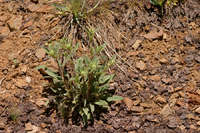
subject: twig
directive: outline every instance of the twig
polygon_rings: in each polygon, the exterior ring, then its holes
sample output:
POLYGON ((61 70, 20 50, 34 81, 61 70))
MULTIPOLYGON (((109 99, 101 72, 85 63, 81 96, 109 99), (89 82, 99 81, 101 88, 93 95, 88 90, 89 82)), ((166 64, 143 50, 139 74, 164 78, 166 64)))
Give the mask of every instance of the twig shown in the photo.
POLYGON ((98 2, 93 8, 88 11, 87 10, 87 14, 91 12, 98 7, 101 1, 98 1, 98 2))

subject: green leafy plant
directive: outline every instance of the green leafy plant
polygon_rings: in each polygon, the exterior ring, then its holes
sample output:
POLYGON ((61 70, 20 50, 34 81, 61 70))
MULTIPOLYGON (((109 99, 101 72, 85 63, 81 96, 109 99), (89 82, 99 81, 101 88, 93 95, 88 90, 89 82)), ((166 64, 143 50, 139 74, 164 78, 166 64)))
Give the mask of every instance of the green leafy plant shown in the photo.
POLYGON ((65 39, 60 39, 62 40, 56 41, 51 43, 46 50, 47 54, 55 59, 58 65, 59 70, 56 72, 44 66, 40 66, 36 69, 42 69, 48 74, 47 78, 52 79, 52 83, 50 87, 51 91, 54 93, 55 97, 54 102, 57 106, 58 111, 66 118, 68 118, 74 114, 79 114, 81 117, 85 126, 87 126, 89 120, 93 122, 96 109, 100 107, 105 108, 109 108, 109 104, 110 102, 123 99, 122 97, 113 95, 109 90, 109 84, 115 75, 106 73, 112 64, 113 66, 115 58, 108 60, 103 59, 100 54, 103 49, 105 45, 95 47, 91 47, 90 54, 82 56, 76 59, 74 57, 76 52, 78 48, 78 45, 73 46, 69 40, 65 39))

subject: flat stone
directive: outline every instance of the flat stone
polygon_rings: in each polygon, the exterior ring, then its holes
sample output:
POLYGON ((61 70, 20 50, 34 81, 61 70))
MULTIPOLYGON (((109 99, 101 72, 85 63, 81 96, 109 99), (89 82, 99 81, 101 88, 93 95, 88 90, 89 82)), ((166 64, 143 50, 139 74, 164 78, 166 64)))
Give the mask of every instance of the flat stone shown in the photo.
POLYGON ((158 75, 154 75, 150 77, 151 80, 156 81, 160 81, 161 79, 162 78, 158 75))
POLYGON ((165 58, 162 58, 158 61, 162 64, 167 64, 168 62, 169 61, 165 58))
POLYGON ((10 31, 8 27, 7 26, 3 26, 1 27, 0 25, 0 32, 1 30, 0 35, 4 37, 5 37, 9 35, 10 31))
POLYGON ((25 126, 25 131, 32 131, 32 126, 34 126, 30 123, 26 123, 25 126))
POLYGON ((22 89, 23 88, 27 86, 27 84, 25 80, 23 79, 17 79, 15 84, 16 86, 17 87, 22 89))
POLYGON ((196 60, 199 64, 200 62, 200 56, 196 56, 195 58, 195 62, 196 60))
POLYGON ((173 114, 173 111, 167 103, 167 106, 166 104, 160 112, 160 114, 164 116, 165 117, 170 116, 168 115, 173 114))
POLYGON ((138 61, 140 62, 136 62, 136 68, 142 71, 144 71, 146 68, 146 64, 142 61, 138 61))
POLYGON ((138 98, 139 99, 137 99, 133 101, 133 105, 136 106, 142 101, 138 98))
POLYGON ((50 11, 54 9, 54 7, 47 5, 37 4, 31 3, 26 7, 32 12, 41 12, 45 13, 50 11))
POLYGON ((155 100, 156 100, 156 102, 161 103, 164 104, 162 103, 167 103, 166 99, 161 96, 157 96, 155 100))
POLYGON ((28 76, 25 78, 27 83, 31 83, 31 77, 28 76))
POLYGON ((32 12, 36 12, 39 8, 40 7, 36 4, 32 3, 28 5, 27 8, 32 12))
POLYGON ((197 127, 193 125, 190 125, 190 129, 197 129, 197 127))
POLYGON ((200 126, 200 121, 199 122, 198 120, 197 125, 200 126))
POLYGON ((140 103, 140 107, 141 106, 145 108, 152 108, 152 104, 150 103, 140 103))
POLYGON ((0 21, 5 22, 10 18, 9 14, 2 14, 4 15, 0 16, 0 21))
POLYGON ((127 133, 136 133, 136 131, 130 131, 127 133))
POLYGON ((147 115, 146 119, 151 122, 155 122, 158 123, 160 121, 153 115, 147 115))
POLYGON ((192 113, 188 114, 186 116, 187 119, 194 120, 198 120, 199 122, 200 118, 192 113))
POLYGON ((129 99, 131 98, 125 97, 123 100, 123 101, 129 110, 131 110, 131 109, 134 104, 133 100, 129 99))
POLYGON ((176 128, 178 126, 178 122, 175 117, 171 117, 169 118, 168 127, 171 128, 176 128))
POLYGON ((37 48, 35 55, 39 60, 41 60, 45 57, 46 53, 46 51, 42 48, 38 49, 37 48))
POLYGON ((196 92, 199 96, 200 94, 200 90, 199 88, 196 92))
POLYGON ((185 130, 185 126, 183 125, 182 125, 178 127, 182 130, 185 130))
POLYGON ((39 129, 39 127, 33 125, 32 129, 33 127, 33 130, 31 131, 26 132, 28 133, 38 133, 39 129))
POLYGON ((171 79, 169 78, 162 78, 162 82, 166 84, 170 84, 171 83, 171 79))
POLYGON ((36 100, 35 104, 39 106, 39 107, 46 106, 47 106, 47 105, 49 101, 49 99, 45 98, 40 98, 36 100))
POLYGON ((158 31, 155 29, 153 30, 148 33, 144 35, 143 35, 146 39, 150 40, 159 39, 163 37, 163 31, 162 30, 158 31))
POLYGON ((200 114, 200 107, 199 107, 195 110, 195 114, 196 113, 200 114))
POLYGON ((135 49, 133 50, 137 50, 141 44, 142 41, 140 40, 136 40, 132 47, 135 49))
POLYGON ((180 62, 179 58, 177 57, 173 57, 170 63, 173 65, 180 62))
POLYGON ((22 65, 20 69, 22 74, 26 74, 28 69, 29 68, 25 65, 23 65, 23 67, 22 65))
POLYGON ((132 106, 131 109, 131 111, 139 113, 144 111, 144 108, 141 106, 132 106))
POLYGON ((133 121, 132 126, 134 129, 138 129, 140 126, 140 122, 134 122, 133 121))
POLYGON ((17 16, 13 16, 8 22, 8 24, 11 30, 19 30, 21 28, 22 24, 22 19, 23 17, 19 15, 17 16))
POLYGON ((39 131, 39 127, 38 127, 34 125, 33 125, 29 122, 30 123, 26 123, 25 126, 25 131, 27 131, 27 133, 37 133, 39 131))
POLYGON ((43 129, 47 127, 47 124, 43 123, 40 124, 41 128, 43 128, 43 129))
POLYGON ((4 130, 6 126, 3 122, 0 122, 0 130, 4 130))

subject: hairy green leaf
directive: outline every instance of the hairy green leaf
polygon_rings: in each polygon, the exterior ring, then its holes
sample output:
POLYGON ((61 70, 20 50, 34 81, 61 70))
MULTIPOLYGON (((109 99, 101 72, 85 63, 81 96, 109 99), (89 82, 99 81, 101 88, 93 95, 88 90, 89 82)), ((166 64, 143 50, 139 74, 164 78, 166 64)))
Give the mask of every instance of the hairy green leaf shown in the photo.
POLYGON ((90 104, 90 107, 91 113, 94 113, 95 109, 95 106, 92 104, 90 104))
POLYGON ((95 104, 105 108, 108 108, 109 107, 107 102, 104 100, 100 100, 96 102, 95 103, 95 104))
POLYGON ((123 97, 114 95, 112 96, 107 98, 108 103, 109 102, 114 101, 119 101, 123 100, 123 97))

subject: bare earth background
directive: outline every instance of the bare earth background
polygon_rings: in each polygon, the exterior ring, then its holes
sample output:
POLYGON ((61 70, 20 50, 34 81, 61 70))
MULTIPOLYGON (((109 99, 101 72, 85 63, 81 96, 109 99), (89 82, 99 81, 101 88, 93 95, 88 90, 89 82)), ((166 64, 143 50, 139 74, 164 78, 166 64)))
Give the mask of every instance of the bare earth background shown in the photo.
POLYGON ((149 5, 147 0, 143 9, 129 7, 128 3, 123 1, 119 2, 113 2, 111 8, 116 14, 110 14, 109 20, 103 20, 98 23, 105 22, 102 30, 105 31, 106 36, 110 36, 110 41, 117 53, 124 61, 118 64, 122 70, 115 66, 112 71, 117 75, 110 88, 116 89, 116 94, 125 97, 124 100, 113 105, 107 114, 103 114, 99 120, 95 120, 94 125, 83 130, 81 123, 69 123, 69 125, 65 125, 63 119, 57 116, 55 111, 50 115, 45 114, 46 104, 49 96, 43 95, 43 86, 47 83, 35 67, 42 64, 46 64, 51 67, 56 67, 55 62, 47 57, 42 47, 49 39, 53 40, 59 38, 62 27, 61 19, 53 14, 52 0, 0 0, 0 133, 23 133, 27 132, 32 133, 79 133, 77 132, 118 133, 126 132, 133 133, 185 133, 200 132, 200 0, 189 0, 172 10, 168 10, 167 14, 163 18, 159 17, 159 11, 154 7, 149 5), (110 25, 115 25, 119 34, 114 31, 109 31, 110 25), (16 121, 11 121, 10 116, 14 113, 18 116, 16 121))

